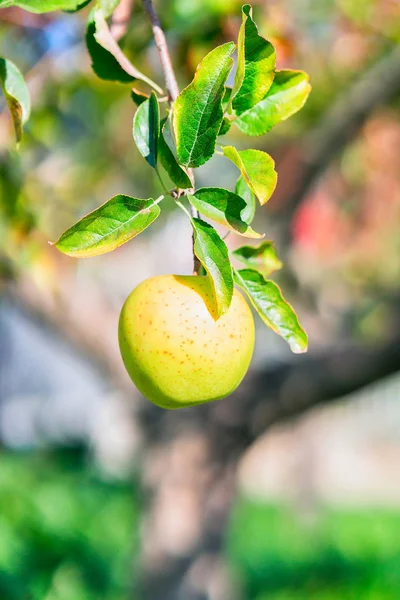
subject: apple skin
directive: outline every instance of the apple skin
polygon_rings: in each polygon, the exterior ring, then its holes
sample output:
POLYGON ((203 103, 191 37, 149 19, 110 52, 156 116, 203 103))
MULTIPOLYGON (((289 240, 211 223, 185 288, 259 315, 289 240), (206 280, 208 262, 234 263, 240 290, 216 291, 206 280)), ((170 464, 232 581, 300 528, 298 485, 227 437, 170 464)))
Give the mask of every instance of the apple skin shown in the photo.
POLYGON ((253 316, 247 303, 241 294, 235 289, 229 310, 217 319, 213 315, 212 309, 213 295, 210 278, 205 276, 189 276, 163 275, 147 279, 132 291, 122 309, 119 322, 119 344, 125 366, 133 382, 147 399, 159 406, 168 409, 176 409, 221 399, 237 388, 247 371, 253 354, 255 333, 253 316))

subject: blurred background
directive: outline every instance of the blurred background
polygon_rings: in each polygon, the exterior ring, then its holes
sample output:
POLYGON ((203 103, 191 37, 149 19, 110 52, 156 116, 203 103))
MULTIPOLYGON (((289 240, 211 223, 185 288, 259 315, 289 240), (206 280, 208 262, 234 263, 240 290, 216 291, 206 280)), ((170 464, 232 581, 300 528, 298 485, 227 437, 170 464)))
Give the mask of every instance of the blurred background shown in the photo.
MULTIPOLYGON (((260 31, 276 45, 279 68, 301 68, 310 73, 313 91, 303 111, 262 138, 246 138, 233 128, 226 138, 238 147, 259 147, 269 152, 277 162, 279 185, 273 198, 256 216, 255 228, 274 240, 286 267, 275 277, 298 312, 311 340, 308 355, 291 355, 284 342, 258 322, 256 353, 248 376, 233 397, 213 404, 168 413, 145 402, 127 378, 119 355, 116 336, 119 311, 126 296, 142 279, 161 273, 191 273, 190 225, 171 203, 154 225, 132 242, 107 255, 80 261, 62 256, 46 242, 55 239, 78 218, 119 192, 145 198, 161 193, 157 179, 135 149, 130 132, 134 110, 129 85, 100 81, 92 72, 83 39, 89 7, 77 13, 30 14, 19 9, 0 9, 0 54, 14 61, 26 76, 34 108, 18 153, 14 148, 12 125, 2 99, 0 118, 0 599, 12 600, 400 600, 400 6, 398 0, 263 0, 252 3, 260 31)), ((236 0, 166 0, 156 3, 169 42, 180 85, 187 85, 199 60, 216 45, 237 38, 241 3, 236 0)), ((126 54, 162 85, 158 57, 140 0, 134 1, 127 30, 119 33, 126 54)), ((229 161, 217 156, 196 172, 198 185, 233 186, 237 173, 229 161)), ((241 245, 240 238, 229 236, 230 247, 241 245)))

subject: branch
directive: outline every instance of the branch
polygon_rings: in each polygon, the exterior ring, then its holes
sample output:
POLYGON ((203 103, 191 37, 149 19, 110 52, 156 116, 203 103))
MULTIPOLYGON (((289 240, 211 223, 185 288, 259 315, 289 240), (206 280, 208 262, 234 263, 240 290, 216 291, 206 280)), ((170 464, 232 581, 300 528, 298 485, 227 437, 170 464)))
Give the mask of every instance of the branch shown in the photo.
MULTIPOLYGON (((317 405, 338 400, 400 371, 400 331, 395 336, 384 343, 367 346, 352 344, 327 349, 318 353, 296 356, 296 360, 262 369, 257 372, 250 373, 238 389, 226 400, 202 405, 185 410, 176 411, 173 416, 175 430, 189 431, 193 427, 198 431, 206 432, 212 439, 212 455, 223 464, 231 463, 261 435, 265 433, 272 425, 294 417, 317 405)), ((160 440, 166 434, 171 417, 158 411, 149 402, 144 408, 143 416, 148 430, 154 427, 151 438, 160 440)))
MULTIPOLYGON (((156 45, 159 53, 161 65, 164 73, 164 77, 169 100, 171 106, 179 94, 179 89, 175 73, 173 68, 165 35, 162 29, 160 21, 153 4, 152 0, 142 0, 144 8, 150 20, 156 45)), ((193 256, 194 266, 193 271, 196 276, 198 274, 201 266, 200 262, 194 252, 195 236, 193 231, 192 240, 193 256)), ((193 189, 188 191, 194 192, 194 174, 193 169, 188 169, 188 173, 193 185, 193 189)), ((192 217, 199 218, 199 212, 193 207, 191 207, 192 217)))
POLYGON ((165 82, 170 102, 173 103, 179 95, 179 89, 170 56, 165 35, 161 27, 160 21, 154 7, 152 0, 142 0, 144 8, 150 20, 156 45, 160 56, 161 65, 164 73, 165 82))
MULTIPOLYGON (((396 336, 384 343, 365 346, 350 344, 345 347, 338 347, 314 354, 298 356, 295 362, 264 370, 254 374, 231 399, 230 412, 234 414, 237 422, 231 431, 236 430, 235 437, 244 441, 246 446, 252 444, 260 434, 276 423, 296 416, 315 406, 341 399, 400 371, 400 332, 396 336)), ((221 405, 224 411, 228 409, 221 405)))

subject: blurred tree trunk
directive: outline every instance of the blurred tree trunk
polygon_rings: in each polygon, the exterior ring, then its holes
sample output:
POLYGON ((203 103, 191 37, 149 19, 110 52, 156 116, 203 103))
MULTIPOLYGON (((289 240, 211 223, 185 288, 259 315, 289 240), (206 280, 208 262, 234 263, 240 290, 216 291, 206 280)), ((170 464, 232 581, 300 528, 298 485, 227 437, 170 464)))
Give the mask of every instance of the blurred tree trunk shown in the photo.
POLYGON ((400 333, 385 344, 368 348, 354 345, 328 350, 321 354, 296 357, 296 362, 254 373, 229 400, 168 413, 149 404, 144 413, 143 427, 147 437, 143 475, 148 497, 143 535, 142 600, 236 600, 235 591, 223 557, 226 531, 235 494, 235 477, 237 465, 244 452, 274 424, 296 416, 319 404, 336 400, 400 370, 400 333))
POLYGON ((205 427, 200 429, 193 423, 187 427, 180 427, 179 420, 178 416, 174 420, 178 428, 173 439, 161 441, 157 431, 155 444, 150 444, 144 476, 149 498, 149 503, 146 513, 143 532, 141 600, 180 600, 235 599, 235 595, 223 556, 223 551, 231 507, 235 494, 235 460, 226 456, 225 462, 215 455, 212 437, 205 427))

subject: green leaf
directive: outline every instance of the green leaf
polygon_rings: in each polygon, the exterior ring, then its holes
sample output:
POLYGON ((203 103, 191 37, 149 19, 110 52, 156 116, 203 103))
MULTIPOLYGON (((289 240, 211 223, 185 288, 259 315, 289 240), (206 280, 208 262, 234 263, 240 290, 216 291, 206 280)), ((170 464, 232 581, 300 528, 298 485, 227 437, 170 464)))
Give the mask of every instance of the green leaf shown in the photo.
POLYGON ((288 342, 292 352, 297 353, 307 352, 308 340, 307 335, 299 323, 298 318, 292 307, 283 297, 280 288, 273 282, 265 279, 261 274, 254 270, 250 269, 239 270, 234 272, 235 282, 245 291, 248 296, 250 301, 266 325, 288 342))
POLYGON ((242 176, 250 188, 257 197, 261 205, 265 204, 273 194, 277 183, 277 174, 275 170, 275 164, 272 158, 265 152, 258 150, 245 150, 239 151, 235 148, 231 146, 222 146, 223 154, 234 163, 240 171, 242 176))
POLYGON ((224 109, 224 111, 229 103, 232 93, 232 88, 227 86, 225 86, 222 101, 222 105, 224 109))
POLYGON ((174 126, 177 145, 177 153, 179 162, 186 167, 199 167, 210 159, 214 153, 216 141, 223 119, 222 100, 224 93, 224 85, 234 62, 230 57, 236 45, 232 42, 218 47, 209 53, 202 61, 198 67, 193 81, 179 94, 174 106, 174 126))
POLYGON ((159 93, 163 93, 162 89, 133 65, 125 55, 113 37, 108 26, 104 13, 100 8, 96 8, 90 13, 86 35, 86 42, 88 50, 92 60, 92 67, 97 76, 104 80, 119 81, 123 83, 133 82, 136 79, 142 80, 159 93))
POLYGON ((218 135, 219 136, 225 135, 230 130, 232 123, 227 117, 224 117, 222 122, 221 125, 218 135))
POLYGON ((93 10, 89 17, 86 33, 86 43, 92 62, 92 69, 98 77, 105 80, 116 81, 123 83, 130 83, 136 79, 133 75, 129 73, 120 65, 118 61, 109 50, 104 48, 102 44, 98 41, 97 36, 98 29, 102 26, 102 22, 104 18, 99 10, 93 10))
POLYGON ((247 135, 259 136, 265 134, 275 125, 287 119, 300 110, 304 105, 310 93, 311 89, 308 75, 302 71, 283 70, 276 72, 274 82, 265 97, 258 104, 241 114, 235 121, 240 130, 247 135))
POLYGON ((140 153, 153 168, 156 168, 158 153, 158 145, 160 133, 160 113, 158 101, 154 92, 152 92, 149 99, 144 101, 138 108, 134 116, 133 123, 133 137, 140 153))
POLYGON ((150 97, 148 95, 134 88, 132 88, 131 93, 131 97, 134 103, 138 106, 150 97))
POLYGON ((140 199, 123 195, 117 195, 79 221, 64 233, 55 244, 60 251, 72 257, 92 257, 112 251, 137 235, 149 226, 160 214, 158 203, 163 197, 156 200, 150 199, 140 199))
POLYGON ((276 63, 276 54, 273 45, 268 41, 258 34, 257 26, 252 18, 252 10, 250 5, 244 5, 242 8, 242 24, 239 32, 238 45, 238 64, 231 98, 232 106, 238 115, 255 105, 262 100, 270 88, 274 78, 276 63))
POLYGON ((158 147, 159 153, 159 158, 162 165, 173 183, 180 189, 187 189, 192 187, 192 183, 189 177, 182 167, 178 163, 174 154, 166 140, 170 134, 170 120, 165 118, 162 124, 158 147))
POLYGON ((247 207, 242 213, 242 217, 245 222, 249 224, 253 221, 255 215, 256 209, 256 200, 255 195, 249 187, 241 175, 236 182, 235 193, 245 200, 247 207))
POLYGON ((211 278, 213 286, 216 306, 215 317, 217 318, 226 312, 230 306, 234 289, 232 269, 230 263, 228 250, 224 242, 213 227, 200 219, 194 218, 191 220, 194 231, 194 252, 211 278))
POLYGON ((163 136, 167 144, 175 158, 178 163, 176 145, 175 140, 172 123, 172 113, 170 110, 167 117, 163 119, 162 126, 163 136))
POLYGON ((69 13, 73 13, 77 12, 82 9, 86 7, 92 0, 81 0, 79 5, 75 8, 73 9, 69 9, 65 10, 64 8, 64 12, 69 13))
POLYGON ((29 117, 30 113, 30 98, 28 90, 22 75, 18 68, 10 61, 0 57, 0 82, 13 122, 17 143, 20 141, 22 134, 22 127, 29 117))
POLYGON ((82 4, 83 0, 0 0, 0 8, 17 7, 22 8, 30 12, 37 13, 44 13, 59 10, 76 11, 82 4))
POLYGON ((258 239, 264 236, 255 232, 244 220, 242 214, 247 208, 246 201, 236 194, 228 190, 221 188, 202 188, 197 190, 194 194, 188 194, 188 198, 193 206, 202 214, 208 218, 245 237, 258 239))
POLYGON ((233 256, 245 264, 249 268, 257 269, 265 277, 269 276, 272 273, 282 268, 283 264, 278 257, 273 242, 269 241, 266 241, 261 243, 258 247, 250 246, 243 246, 237 249, 232 252, 233 256))

